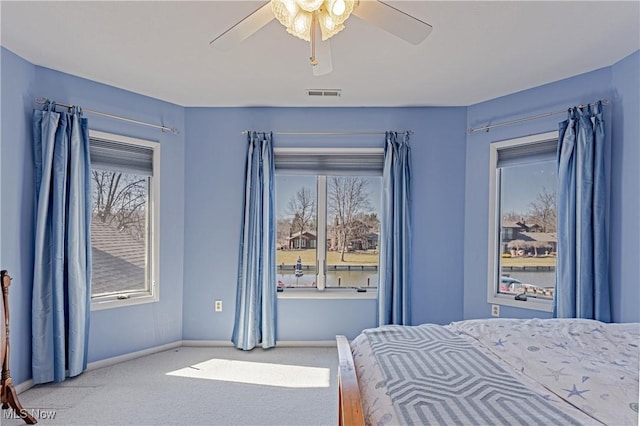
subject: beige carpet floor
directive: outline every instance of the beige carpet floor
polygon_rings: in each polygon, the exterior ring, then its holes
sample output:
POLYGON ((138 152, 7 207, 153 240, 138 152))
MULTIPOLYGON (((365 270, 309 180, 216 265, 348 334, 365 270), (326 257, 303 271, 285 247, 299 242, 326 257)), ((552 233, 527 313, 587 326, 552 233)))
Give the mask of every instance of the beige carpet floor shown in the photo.
MULTIPOLYGON (((35 414, 42 426, 53 425, 337 425, 337 353, 335 348, 315 347, 280 347, 268 350, 258 349, 247 352, 228 347, 181 347, 84 373, 62 383, 36 386, 18 396, 24 407, 35 414)), ((3 410, 0 424, 9 426, 25 424, 22 420, 7 417, 9 410, 3 410)))

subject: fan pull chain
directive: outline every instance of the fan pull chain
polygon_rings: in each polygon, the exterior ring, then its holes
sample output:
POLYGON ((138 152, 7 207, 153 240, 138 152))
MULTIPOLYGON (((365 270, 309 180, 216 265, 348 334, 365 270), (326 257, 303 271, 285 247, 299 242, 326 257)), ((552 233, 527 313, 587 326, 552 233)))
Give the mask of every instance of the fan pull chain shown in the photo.
POLYGON ((312 15, 312 19, 310 31, 310 35, 311 53, 310 62, 312 66, 316 66, 318 63, 316 57, 316 45, 317 17, 315 11, 312 15))

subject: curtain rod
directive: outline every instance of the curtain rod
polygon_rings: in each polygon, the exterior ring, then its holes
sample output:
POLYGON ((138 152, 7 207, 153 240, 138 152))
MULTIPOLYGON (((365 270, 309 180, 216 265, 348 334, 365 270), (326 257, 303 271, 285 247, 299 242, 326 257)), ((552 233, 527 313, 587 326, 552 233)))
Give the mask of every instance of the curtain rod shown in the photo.
MULTIPOLYGON (((467 133, 470 134, 476 131, 483 130, 487 132, 491 129, 521 122, 542 118, 567 112, 567 108, 563 110, 555 111, 536 115, 519 119, 512 120, 498 123, 477 128, 469 128, 467 133)), ((608 105, 609 103, 608 99, 604 98, 600 100, 604 105, 608 105)), ((584 108, 586 105, 578 105, 578 108, 584 108)), ((596 101, 588 105, 594 105, 599 101, 596 101)))
MULTIPOLYGON (((308 136, 314 136, 318 135, 325 136, 348 135, 383 135, 387 132, 377 131, 353 131, 351 132, 271 132, 275 135, 285 135, 308 136)), ((401 134, 413 134, 414 132, 410 130, 403 130, 401 131, 394 131, 394 133, 401 134)), ((244 135, 248 134, 250 131, 245 130, 245 131, 240 132, 244 135)), ((270 133, 268 132, 256 132, 259 133, 270 133)))
MULTIPOLYGON (((160 129, 164 132, 165 131, 170 131, 175 134, 179 133, 178 129, 174 127, 169 127, 167 126, 148 123, 119 116, 100 112, 88 109, 83 108, 82 111, 85 112, 110 118, 115 119, 146 126, 160 129)), ((42 97, 40 97, 35 100, 37 104, 45 104, 49 99, 42 97)), ((74 106, 53 101, 56 105, 65 108, 69 109, 74 106)))

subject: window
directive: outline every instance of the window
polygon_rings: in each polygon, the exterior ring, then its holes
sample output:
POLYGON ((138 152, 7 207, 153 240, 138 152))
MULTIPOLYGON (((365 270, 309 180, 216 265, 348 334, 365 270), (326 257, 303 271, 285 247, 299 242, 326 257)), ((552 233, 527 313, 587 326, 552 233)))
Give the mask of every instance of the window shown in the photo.
POLYGON ((160 149, 159 145, 153 142, 104 133, 90 131, 90 138, 92 208, 91 216, 92 274, 91 292, 92 310, 154 301, 158 301, 158 230, 159 180, 158 172, 160 149))
POLYGON ((550 311, 554 292, 557 243, 556 226, 556 155, 558 132, 548 133, 493 143, 490 149, 490 185, 488 302, 519 307, 550 311))
POLYGON ((276 172, 276 273, 279 289, 304 288, 342 288, 362 291, 377 289, 379 258, 381 191, 383 156, 383 149, 302 149, 276 148, 274 152, 276 172))

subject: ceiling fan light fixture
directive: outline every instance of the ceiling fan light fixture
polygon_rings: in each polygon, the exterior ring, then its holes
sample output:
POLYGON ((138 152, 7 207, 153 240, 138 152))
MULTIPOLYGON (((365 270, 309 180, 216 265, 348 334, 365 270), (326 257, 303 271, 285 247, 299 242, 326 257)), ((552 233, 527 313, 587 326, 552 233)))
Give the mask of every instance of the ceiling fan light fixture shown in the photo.
POLYGON ((432 31, 433 27, 425 22, 379 0, 270 0, 215 38, 209 43, 223 50, 228 50, 271 22, 275 18, 284 26, 289 33, 310 43, 310 60, 314 76, 321 76, 332 72, 331 45, 327 40, 344 29, 346 21, 352 14, 414 45, 421 43, 432 31))
POLYGON ((322 36, 322 40, 326 40, 341 31, 344 27, 343 23, 349 17, 353 10, 355 4, 355 0, 271 0, 271 6, 274 14, 277 19, 287 30, 291 34, 306 41, 311 41, 311 28, 313 21, 313 16, 316 16, 321 29, 322 36))

